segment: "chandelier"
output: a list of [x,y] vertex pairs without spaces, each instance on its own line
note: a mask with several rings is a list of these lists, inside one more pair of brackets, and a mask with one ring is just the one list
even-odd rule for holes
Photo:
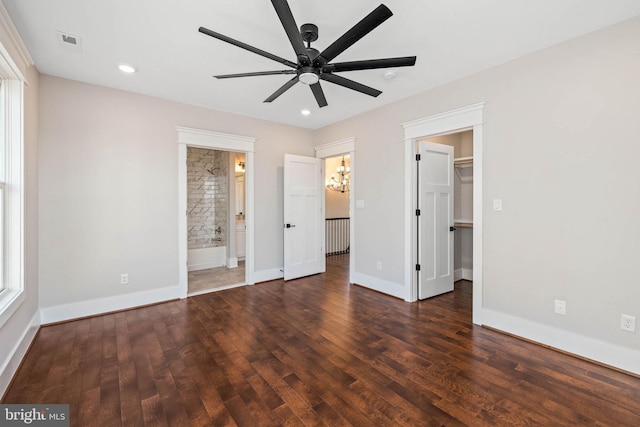
[[345,160],[344,155],[341,162],[341,165],[337,167],[337,176],[332,174],[331,179],[327,181],[326,187],[330,190],[343,193],[349,191],[350,183],[350,168],[345,166]]

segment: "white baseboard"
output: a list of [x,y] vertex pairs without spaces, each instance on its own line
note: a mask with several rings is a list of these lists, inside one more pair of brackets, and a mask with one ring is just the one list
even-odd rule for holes
[[253,282],[256,283],[264,282],[283,278],[284,276],[282,268],[275,268],[277,269],[263,270],[259,271],[255,271],[253,275]]
[[466,280],[473,281],[473,270],[471,269],[461,268],[454,271],[454,281],[462,280]]
[[224,265],[224,261],[223,263],[215,262],[205,262],[207,263],[191,264],[187,267],[189,272],[193,271],[197,271],[207,269],[221,267],[225,266]]
[[238,266],[238,259],[237,257],[233,257],[231,258],[227,258],[227,262],[226,264],[227,268],[237,268]]
[[13,377],[17,371],[21,362],[25,356],[27,351],[37,332],[40,324],[40,313],[36,312],[21,337],[11,350],[8,359],[4,361],[0,370],[0,397],[4,395]]
[[176,286],[120,295],[50,307],[41,308],[40,313],[41,324],[45,324],[73,319],[126,309],[181,298],[180,288]]
[[482,309],[482,324],[520,337],[586,358],[597,362],[640,375],[640,351],[620,346],[607,342],[602,341],[524,319],[486,309]]
[[205,290],[192,292],[188,293],[188,297],[196,296],[226,290],[235,288],[240,287],[247,286],[247,284],[243,282],[244,283],[233,284],[219,287],[212,289],[207,289]]
[[391,295],[404,300],[406,291],[404,285],[386,281],[382,279],[355,272],[351,274],[351,276],[354,283],[364,287],[372,289],[385,294]]

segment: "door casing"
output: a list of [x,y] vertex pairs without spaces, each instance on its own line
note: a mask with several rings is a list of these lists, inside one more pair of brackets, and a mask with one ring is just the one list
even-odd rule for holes
[[415,159],[416,151],[416,142],[421,139],[469,130],[473,131],[473,146],[474,168],[473,175],[474,185],[473,208],[474,219],[473,238],[473,290],[472,319],[475,324],[483,324],[482,302],[483,280],[482,276],[483,270],[483,186],[482,182],[483,168],[483,115],[485,102],[479,103],[403,123],[404,132],[405,184],[404,240],[405,270],[405,300],[410,302],[417,301],[418,284],[415,266],[417,262],[416,221],[415,222],[417,172]]
[[[350,228],[349,273],[349,283],[354,283],[355,261],[357,250],[357,242],[355,238],[356,220],[355,209],[355,205],[357,185],[357,176],[356,172],[357,168],[355,146],[356,138],[352,137],[324,144],[314,147],[317,158],[324,159],[348,154],[350,157],[350,187],[349,206]],[[322,192],[322,211],[326,212],[324,192]]]
[[178,126],[176,129],[178,133],[178,265],[180,298],[186,298],[188,293],[188,282],[187,259],[188,246],[187,239],[187,169],[186,165],[187,157],[187,146],[201,148],[245,153],[246,240],[245,271],[245,283],[251,285],[255,283],[254,250],[254,233],[255,227],[254,204],[254,145],[257,138],[222,133],[211,131]]

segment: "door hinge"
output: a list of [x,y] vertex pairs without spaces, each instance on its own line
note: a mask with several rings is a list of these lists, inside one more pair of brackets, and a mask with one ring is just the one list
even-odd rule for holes
[[420,271],[421,269],[421,268],[420,264],[416,264],[416,271]]
[[420,216],[421,214],[421,213],[420,209],[416,209],[416,216]]
[[421,160],[421,156],[420,154],[416,154],[416,161],[420,161]]

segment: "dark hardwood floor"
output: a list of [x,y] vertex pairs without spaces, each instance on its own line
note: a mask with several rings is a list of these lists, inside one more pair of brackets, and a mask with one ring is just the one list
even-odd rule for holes
[[458,281],[455,292],[412,304],[347,283],[348,256],[329,257],[327,273],[289,282],[277,281],[198,296],[183,300],[42,328],[5,397],[3,403],[70,403],[71,426],[134,426],[153,425],[184,426],[273,426],[280,425],[499,426],[530,425],[553,426],[640,426],[640,383],[639,379],[471,324],[471,283]]

